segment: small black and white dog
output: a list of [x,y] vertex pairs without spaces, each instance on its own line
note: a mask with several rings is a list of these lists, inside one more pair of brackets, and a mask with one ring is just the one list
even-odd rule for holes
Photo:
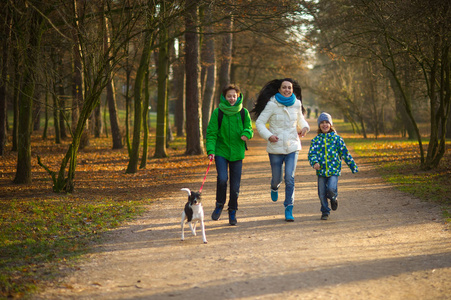
[[183,213],[182,211],[181,226],[182,233],[181,236],[181,240],[184,241],[184,224],[186,220],[194,236],[196,236],[196,230],[197,222],[200,222],[200,226],[202,233],[203,242],[207,243],[205,232],[204,219],[204,213],[201,201],[200,193],[195,192],[191,192],[189,188],[184,188],[180,190],[185,190],[188,194],[188,201],[185,206]]

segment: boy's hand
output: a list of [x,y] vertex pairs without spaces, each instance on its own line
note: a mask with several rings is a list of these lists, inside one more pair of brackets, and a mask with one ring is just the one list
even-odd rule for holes
[[319,163],[315,163],[313,166],[313,167],[315,170],[319,170],[320,168],[320,167]]
[[242,137],[241,135],[241,139],[246,142],[249,140],[248,137],[247,137],[243,135]]
[[213,160],[215,156],[214,154],[209,154],[211,155],[208,155],[209,160],[212,161],[213,161]]

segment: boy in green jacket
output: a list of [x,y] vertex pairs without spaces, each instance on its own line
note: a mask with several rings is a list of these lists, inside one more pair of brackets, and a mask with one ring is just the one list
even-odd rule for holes
[[217,174],[216,207],[212,214],[212,220],[218,220],[225,205],[228,179],[228,172],[230,172],[230,198],[228,203],[229,225],[237,225],[236,213],[238,206],[238,197],[239,193],[242,169],[242,161],[245,156],[246,142],[253,137],[253,132],[251,120],[248,110],[243,107],[243,96],[237,86],[233,85],[228,85],[223,91],[221,95],[219,107],[214,110],[212,114],[207,128],[206,139],[207,154],[210,160],[215,159]]

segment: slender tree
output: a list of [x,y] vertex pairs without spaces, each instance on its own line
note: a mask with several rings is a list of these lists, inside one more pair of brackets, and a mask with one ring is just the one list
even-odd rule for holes
[[148,11],[146,15],[146,31],[144,35],[144,43],[140,61],[135,80],[134,93],[134,116],[133,137],[130,158],[126,171],[126,173],[136,173],[138,168],[139,153],[141,129],[142,125],[142,94],[145,75],[149,64],[152,52],[152,46],[155,36],[153,18],[155,7],[148,7]]
[[198,0],[186,0],[186,19],[185,48],[185,62],[186,74],[190,74],[186,78],[186,131],[187,135],[186,140],[186,154],[191,155],[198,155],[204,153],[204,149],[202,133],[202,125],[200,115],[200,97],[201,93],[199,56],[199,37],[196,28],[198,21]]
[[0,25],[2,32],[3,39],[2,44],[2,59],[0,73],[1,71],[0,78],[0,156],[4,156],[7,137],[7,111],[6,90],[8,74],[8,70],[9,54],[10,48],[9,46],[11,41],[10,37],[11,29],[11,20],[9,8],[5,5],[1,5],[5,11],[4,22]]
[[[112,140],[112,149],[122,149],[123,147],[121,132],[118,118],[116,102],[116,91],[114,83],[113,70],[111,60],[112,59],[110,56],[107,66],[105,70],[108,77],[108,82],[106,88],[106,100],[108,108],[110,124],[111,128]],[[104,12],[103,25],[104,29],[104,50],[106,57],[112,54],[107,50],[111,47],[110,40],[110,28],[107,16],[105,13],[105,9],[106,8],[102,7],[102,11]]]
[[[19,99],[19,115],[20,115],[18,131],[19,136],[18,143],[18,153],[16,174],[14,179],[14,183],[21,184],[30,184],[32,180],[31,173],[31,141],[32,119],[32,106],[35,88],[34,78],[37,71],[38,55],[41,42],[41,37],[43,32],[42,25],[42,17],[34,7],[26,6],[22,2],[24,10],[26,16],[28,31],[26,35],[22,37],[23,41],[26,46],[26,51],[25,62],[23,70],[23,87]],[[39,3],[33,3],[35,6],[39,7]]]
[[[205,73],[205,75],[202,79],[203,86],[202,91],[203,91],[202,100],[202,123],[203,135],[206,136],[206,131],[210,117],[213,108],[216,85],[216,65],[215,46],[214,33],[213,26],[209,25],[205,27],[202,51],[202,73]],[[205,9],[205,19],[207,22],[212,19],[212,11],[210,6]]]
[[177,136],[181,137],[184,136],[185,130],[185,74],[184,57],[183,52],[184,54],[183,44],[180,39],[175,40],[178,42],[178,56],[173,66],[174,71],[173,88],[174,95],[176,104],[175,107],[175,124],[177,132]]
[[[157,78],[158,84],[157,120],[156,133],[155,153],[154,156],[160,158],[167,157],[166,149],[167,129],[168,93],[168,81],[169,59],[169,53],[168,30],[164,21],[160,25],[159,37],[158,60],[158,66],[157,70],[158,74]],[[165,15],[167,9],[165,0],[162,2],[160,9],[161,14]]]

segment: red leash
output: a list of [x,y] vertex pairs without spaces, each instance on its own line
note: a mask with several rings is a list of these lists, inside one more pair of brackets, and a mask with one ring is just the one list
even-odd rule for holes
[[205,175],[200,189],[199,192],[200,193],[202,192],[203,186],[206,180],[207,175],[208,173],[213,159],[209,160],[209,162],[206,173]]

